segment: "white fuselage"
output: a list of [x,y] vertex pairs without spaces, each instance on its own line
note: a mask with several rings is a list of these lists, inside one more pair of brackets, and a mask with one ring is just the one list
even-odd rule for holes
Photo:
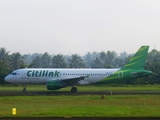
[[78,83],[78,85],[92,84],[97,82],[111,75],[120,69],[67,69],[49,68],[27,68],[25,69],[19,69],[12,72],[12,73],[5,77],[5,80],[10,83],[19,84],[46,84],[48,80],[65,80],[77,78],[82,76],[86,76],[83,80],[79,80]]

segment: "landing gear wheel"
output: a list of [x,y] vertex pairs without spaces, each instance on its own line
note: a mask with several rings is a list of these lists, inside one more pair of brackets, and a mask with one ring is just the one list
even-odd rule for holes
[[72,87],[71,90],[72,94],[73,93],[77,91],[77,88],[76,87]]
[[26,92],[26,88],[23,88],[23,92]]
[[26,84],[24,84],[24,87],[22,91],[25,92],[26,92]]

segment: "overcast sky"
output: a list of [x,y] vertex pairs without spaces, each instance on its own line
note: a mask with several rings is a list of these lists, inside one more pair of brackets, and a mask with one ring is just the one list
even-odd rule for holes
[[128,53],[134,53],[143,45],[149,45],[150,47],[149,51],[155,48],[160,51],[160,0],[0,0],[0,47],[4,47],[11,53],[16,52],[20,52],[21,54],[34,53],[42,53],[47,52],[50,54],[78,54],[83,55],[89,52],[97,51],[98,52],[104,51],[107,52],[108,50],[117,52],[118,53],[126,51]]

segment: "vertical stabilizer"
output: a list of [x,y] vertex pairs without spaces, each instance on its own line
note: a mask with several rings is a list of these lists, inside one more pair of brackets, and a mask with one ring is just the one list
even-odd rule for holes
[[144,67],[146,60],[148,52],[149,46],[142,46],[135,54],[128,62],[128,63],[124,65],[125,66],[121,68],[121,70],[128,69],[144,69]]
[[152,74],[152,72],[147,70],[144,70],[144,67],[148,53],[149,46],[142,46],[134,55],[128,62],[128,63],[124,65],[125,66],[121,68],[121,69],[117,71],[113,74],[108,77],[105,78],[98,82],[96,83],[98,84],[113,83],[118,81],[121,82],[125,80],[129,80],[133,79],[138,78]]

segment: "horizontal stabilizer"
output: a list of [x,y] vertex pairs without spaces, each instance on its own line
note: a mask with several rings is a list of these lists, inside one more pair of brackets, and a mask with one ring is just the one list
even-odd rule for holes
[[131,76],[136,77],[144,76],[149,74],[153,74],[152,73],[151,71],[144,70],[142,71],[137,72],[133,72],[132,71]]

